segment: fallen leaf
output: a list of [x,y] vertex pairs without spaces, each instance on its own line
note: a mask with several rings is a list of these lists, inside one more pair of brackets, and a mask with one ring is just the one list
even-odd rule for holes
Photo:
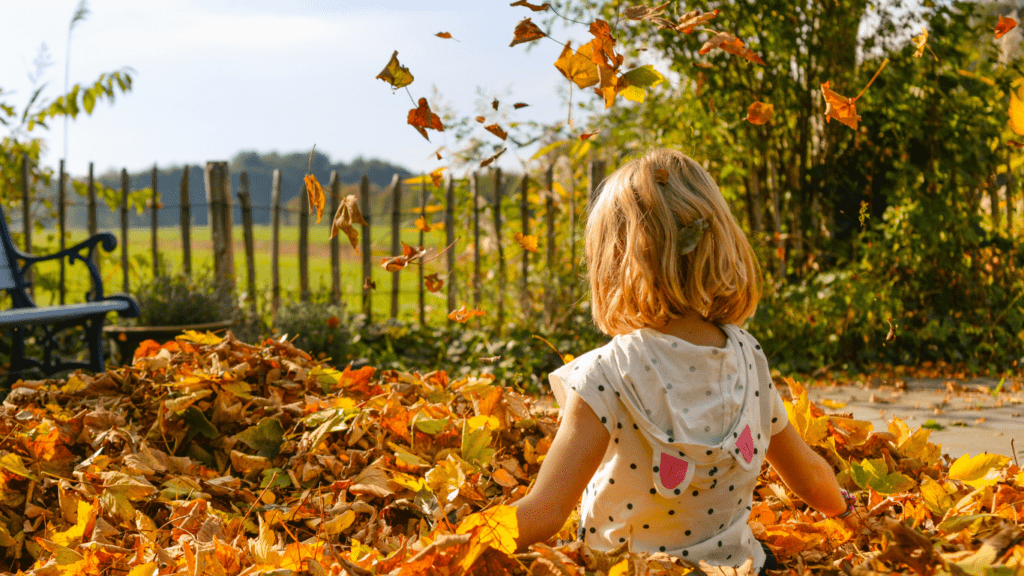
[[499,105],[499,101],[496,97],[492,102],[492,109],[496,111],[497,110],[498,110]]
[[746,120],[756,125],[763,125],[770,121],[773,115],[774,109],[773,105],[761,102],[753,102],[748,108]]
[[660,17],[666,8],[672,4],[672,1],[670,1],[654,7],[642,6],[630,6],[626,8],[624,12],[626,17],[633,20],[642,20]]
[[654,176],[656,184],[667,184],[669,176],[668,170],[663,169],[659,168],[654,170]]
[[394,90],[408,85],[412,83],[414,78],[407,67],[401,66],[397,58],[398,51],[395,50],[387,66],[376,77],[390,84]]
[[524,249],[531,252],[536,253],[538,252],[538,237],[535,235],[525,235],[525,237],[521,231],[514,234],[514,240]]
[[436,169],[429,174],[433,184],[436,187],[440,187],[442,180],[442,175],[446,167],[441,167]]
[[1011,30],[1017,26],[1017,22],[1014,18],[999,16],[998,22],[995,28],[994,33],[996,39],[1000,38]]
[[420,98],[418,102],[418,107],[409,111],[408,116],[407,123],[416,128],[425,139],[430,140],[425,129],[431,129],[439,131],[445,131],[439,117],[431,111],[427,102],[426,98]]
[[476,116],[475,119],[478,123],[484,123],[486,120],[487,119],[483,116]]
[[586,140],[595,136],[600,133],[600,130],[599,130],[591,132],[585,133],[580,134],[580,140]]
[[529,19],[531,18],[526,18],[517,24],[514,33],[514,38],[509,46],[511,47],[521,43],[529,42],[537,40],[547,35]]
[[359,238],[359,234],[353,226],[353,224],[369,225],[362,216],[356,197],[353,193],[343,198],[334,217],[330,238],[336,237],[338,230],[342,230],[348,237],[352,246],[356,253],[359,253],[358,242]]

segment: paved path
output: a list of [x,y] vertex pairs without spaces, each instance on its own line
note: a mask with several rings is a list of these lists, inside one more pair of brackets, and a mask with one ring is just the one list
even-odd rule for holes
[[[995,397],[987,391],[995,390],[999,382],[992,379],[976,379],[964,381],[950,381],[938,379],[915,379],[907,378],[905,390],[887,386],[869,388],[855,385],[807,387],[809,397],[824,408],[827,413],[852,413],[855,419],[873,422],[876,430],[887,430],[889,421],[895,416],[901,417],[913,431],[930,420],[944,427],[931,432],[930,441],[940,444],[943,452],[955,458],[964,454],[975,455],[986,452],[1013,457],[1012,441],[1020,461],[1024,461],[1024,392],[1003,390]],[[824,398],[847,404],[842,408],[830,409],[820,403]]]

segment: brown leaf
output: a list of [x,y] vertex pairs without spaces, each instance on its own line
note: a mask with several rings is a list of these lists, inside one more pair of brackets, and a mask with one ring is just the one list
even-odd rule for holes
[[999,16],[998,22],[995,28],[994,33],[995,38],[998,39],[1017,26],[1017,22],[1014,18]]
[[426,249],[421,247],[414,248],[403,242],[403,254],[387,258],[382,258],[380,266],[389,272],[396,272],[402,270],[412,261],[426,254]]
[[442,288],[444,284],[444,280],[439,278],[438,272],[424,277],[424,281],[426,289],[431,293],[435,293],[439,292]]
[[669,5],[673,3],[671,0],[655,7],[641,6],[630,6],[625,9],[625,16],[630,19],[635,20],[642,20],[660,16]]
[[440,32],[434,35],[438,37],[445,39],[452,39],[452,35],[448,32]]
[[542,5],[535,5],[530,3],[525,0],[518,0],[511,3],[510,6],[522,6],[530,9],[535,12],[545,11],[550,8],[550,4],[546,3]]
[[398,51],[395,50],[387,66],[376,77],[390,84],[393,89],[401,88],[412,83],[414,79],[408,68],[400,65],[397,57]]
[[600,130],[581,134],[580,137],[581,140],[586,140],[595,136],[596,135],[600,133]]
[[497,123],[483,127],[488,131],[497,136],[503,140],[507,139],[507,132],[502,129]]
[[429,175],[435,187],[440,187],[442,180],[442,175],[446,167],[440,167],[432,171]]
[[499,104],[499,100],[496,98],[495,98],[492,103],[492,107],[494,111],[498,110]]
[[654,175],[656,183],[661,184],[667,184],[669,176],[668,171],[664,169],[659,168],[654,170]]
[[334,238],[340,228],[347,235],[352,246],[356,253],[359,253],[358,243],[359,237],[359,233],[353,226],[353,224],[369,225],[362,216],[355,194],[351,194],[343,198],[334,217],[330,238]]
[[554,64],[565,77],[576,84],[580,88],[585,88],[597,84],[600,80],[598,69],[588,54],[582,54],[578,51],[574,52],[571,47],[571,42],[567,42],[559,57]]
[[418,102],[418,107],[409,111],[407,122],[418,130],[425,139],[430,140],[425,129],[431,129],[444,132],[444,128],[438,116],[431,111],[427,102],[426,98],[420,98]]
[[481,167],[486,167],[503,154],[507,150],[504,147],[496,153],[490,157],[481,162]]
[[700,10],[694,10],[685,14],[679,19],[679,24],[674,28],[683,33],[688,34],[692,32],[695,27],[705,24],[715,18],[721,11],[716,9],[702,14]]
[[718,34],[707,41],[697,53],[703,55],[716,48],[720,49],[726,52],[743,58],[760,65],[765,65],[764,61],[754,52],[745,46],[743,42],[731,34],[724,32],[719,32]]
[[475,119],[478,123],[484,123],[486,120],[487,119],[483,116],[476,116]]
[[325,196],[321,185],[313,174],[308,174],[304,176],[305,188],[307,193],[310,212],[311,214],[315,208],[317,216],[317,224],[321,221],[325,203]]
[[746,120],[756,125],[763,125],[770,121],[773,115],[774,109],[773,105],[755,101],[748,108],[748,112]]
[[515,28],[513,41],[508,45],[511,47],[521,43],[529,42],[537,40],[547,35],[529,19],[531,18],[525,18]]
[[376,283],[370,277],[366,277],[364,281],[363,287],[364,291],[375,290],[376,288]]
[[519,102],[521,103],[517,103],[513,104],[513,108],[516,109],[518,109],[529,106],[530,105],[525,103]]

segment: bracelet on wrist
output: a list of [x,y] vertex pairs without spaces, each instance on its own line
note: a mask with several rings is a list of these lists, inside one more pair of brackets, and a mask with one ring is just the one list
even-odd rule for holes
[[846,510],[842,513],[834,517],[836,518],[844,518],[850,515],[854,510],[856,503],[856,497],[844,489],[839,490],[847,504]]

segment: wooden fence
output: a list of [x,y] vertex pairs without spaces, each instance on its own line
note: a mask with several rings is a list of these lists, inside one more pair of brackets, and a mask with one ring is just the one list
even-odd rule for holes
[[[495,302],[487,303],[488,315],[501,327],[508,315],[508,251],[521,251],[512,238],[517,231],[525,235],[537,234],[530,221],[541,216],[528,197],[539,188],[543,212],[541,243],[545,248],[543,287],[543,319],[550,320],[565,312],[566,301],[573,302],[580,295],[571,280],[565,290],[555,293],[555,271],[565,265],[572,279],[579,273],[577,242],[583,241],[576,228],[586,198],[595,196],[594,183],[604,179],[605,163],[595,160],[589,165],[586,195],[570,183],[566,198],[557,198],[554,189],[554,163],[545,171],[544,180],[532,186],[529,178],[517,175],[511,183],[498,167],[485,174],[471,173],[465,183],[472,199],[468,211],[461,207],[459,215],[472,223],[472,239],[456,234],[456,181],[448,177],[443,183],[443,217],[446,251],[444,261],[447,311],[452,311],[471,298],[473,309],[483,306],[483,242],[488,234],[492,235],[487,263],[496,266],[496,282],[491,291]],[[391,196],[391,214],[371,212],[371,183],[365,174],[360,181],[358,199],[366,222],[361,231],[361,275],[355,285],[362,286],[390,274],[390,318],[399,316],[400,275],[418,274],[416,316],[421,324],[427,322],[424,271],[422,259],[399,272],[384,272],[378,257],[402,254],[401,231],[419,217],[428,218],[428,177],[418,187],[404,183],[396,173],[384,194]],[[204,173],[209,226],[211,234],[214,277],[235,289],[236,279],[232,217],[234,202],[227,162],[206,162]],[[164,203],[157,186],[157,167],[152,170],[152,200],[146,204],[150,215],[150,249],[154,277],[164,272],[158,244],[158,211],[179,208],[183,274],[193,272],[192,217],[188,166],[184,167],[177,204]],[[274,170],[269,206],[258,207],[271,210],[271,252],[270,309],[276,315],[282,299],[280,237],[283,210],[281,171]],[[85,183],[88,191],[84,205],[68,201],[67,178],[62,160],[58,174],[56,231],[62,250],[65,246],[68,207],[85,206],[89,236],[98,233],[98,203],[92,163]],[[256,311],[257,278],[251,195],[248,174],[242,171],[237,195],[242,221],[248,304]],[[298,195],[298,257],[299,299],[305,302],[311,299],[309,275],[309,202],[304,192]],[[127,170],[121,169],[120,264],[124,271],[122,291],[130,293],[129,249],[139,249],[129,243],[129,178]],[[519,273],[520,312],[532,314],[534,295],[529,278],[541,263],[522,250]],[[342,302],[341,254],[343,234],[330,240],[330,303]],[[335,170],[324,190],[329,200],[323,215],[328,227],[337,209],[343,186]],[[22,225],[26,248],[32,245],[31,191],[27,174],[23,176]],[[370,231],[374,223],[386,221],[390,217],[390,249],[372,245]],[[469,278],[458,278],[456,258],[471,242],[473,263]],[[489,218],[480,191],[482,179],[491,177],[493,186]],[[375,316],[370,290],[363,289],[361,311],[370,322]],[[419,210],[402,210],[404,195],[417,193]],[[66,302],[65,262],[60,262],[59,301]],[[419,245],[424,246],[425,234],[419,231]],[[518,215],[506,216],[514,213],[518,194]],[[22,160],[27,172],[29,159]]]

